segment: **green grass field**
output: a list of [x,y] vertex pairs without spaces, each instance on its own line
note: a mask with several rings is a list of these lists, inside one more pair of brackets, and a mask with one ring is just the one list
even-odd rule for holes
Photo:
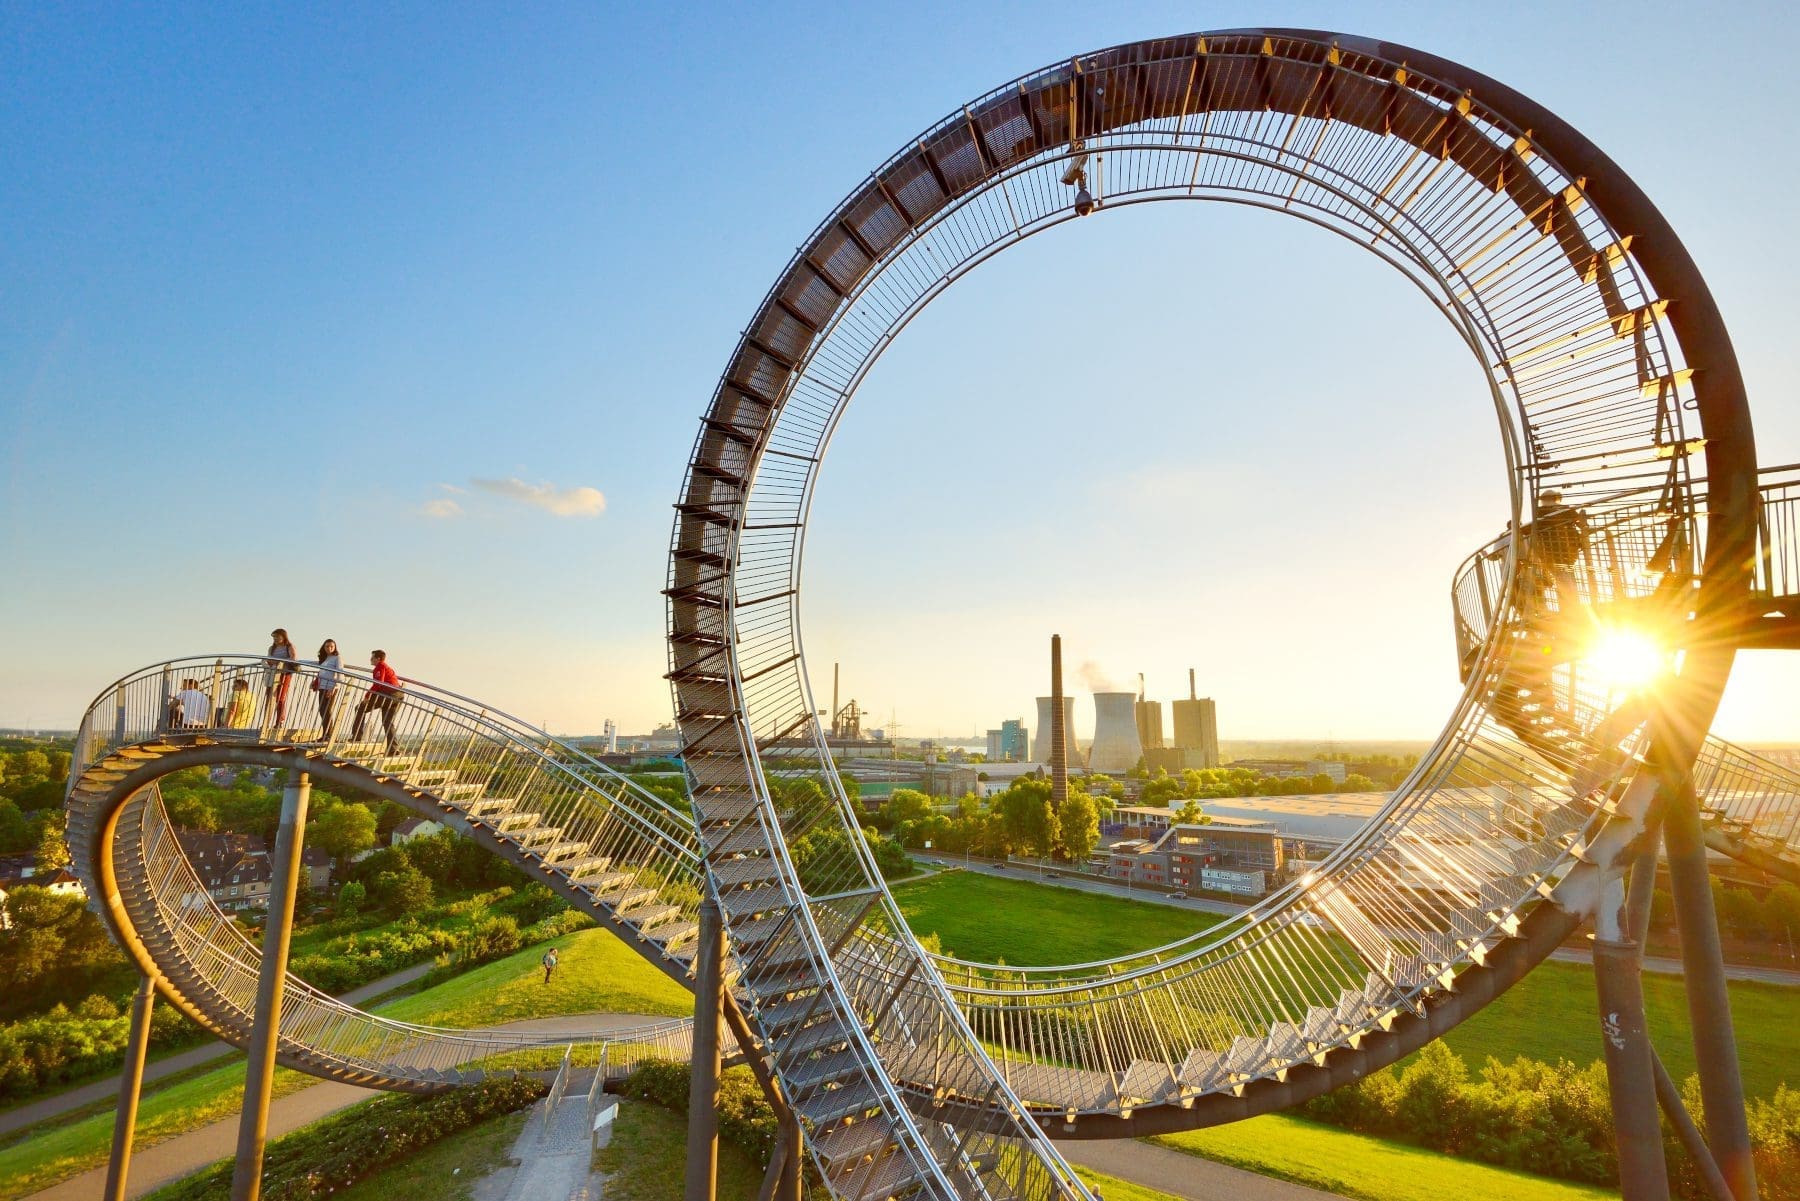
[[[541,984],[541,947],[531,948],[380,1008],[382,1015],[424,1024],[471,1028],[533,1018],[597,1012],[617,1012],[675,1016],[692,1013],[692,997],[608,932],[591,928],[557,940],[561,962],[551,986]],[[108,1110],[55,1126],[28,1129],[0,1150],[0,1201],[22,1197],[104,1163],[110,1145],[112,1117]],[[240,1111],[245,1068],[236,1055],[229,1063],[174,1085],[146,1092],[140,1106],[136,1146],[141,1149]],[[314,1083],[311,1077],[283,1070],[276,1075],[277,1096]]]
[[[604,1190],[607,1201],[681,1201],[684,1194],[686,1135],[686,1119],[652,1103],[621,1099],[610,1144],[595,1155],[595,1165],[608,1176]],[[718,1158],[718,1196],[721,1201],[755,1201],[764,1172],[737,1146],[721,1139]]]
[[1251,1171],[1366,1201],[1438,1201],[1445,1196],[1479,1198],[1483,1201],[1593,1201],[1617,1195],[1605,1189],[1577,1185],[1467,1161],[1440,1153],[1334,1129],[1283,1115],[1270,1115],[1211,1129],[1153,1138],[1151,1142]]
[[[1545,1061],[1567,1059],[1583,1065],[1601,1057],[1602,1048],[1592,973],[1586,965],[1553,963],[1541,964],[1502,997],[1446,1036],[1445,1042],[1477,1070],[1489,1055],[1505,1060],[1521,1055]],[[1800,989],[1736,980],[1729,987],[1746,1095],[1769,1098],[1780,1084],[1800,1085],[1800,1061],[1794,1056],[1795,1030],[1800,1021]],[[1647,973],[1642,977],[1648,1020],[1658,1052],[1678,1083],[1696,1069],[1681,978]]]
[[[949,872],[894,889],[915,934],[938,933],[945,948],[964,958],[1020,965],[1094,960],[1149,948],[1182,936],[1215,919],[1166,906],[966,872]],[[1602,1049],[1591,970],[1583,964],[1545,963],[1493,1004],[1451,1032],[1445,1039],[1477,1072],[1489,1055],[1508,1061],[1520,1055],[1549,1062],[1564,1059],[1583,1065],[1601,1057]],[[1735,981],[1730,986],[1745,1086],[1749,1096],[1771,1097],[1779,1084],[1800,1085],[1800,1063],[1793,1055],[1793,1031],[1800,1022],[1800,989]],[[1646,1009],[1658,1050],[1677,1081],[1695,1070],[1681,982],[1677,977],[1645,974]]]
[[969,960],[1024,966],[1099,960],[1153,948],[1216,924],[1218,917],[1168,906],[1104,896],[1023,880],[1000,879],[972,872],[949,871],[897,886],[892,891],[915,934],[938,933],[945,953]]

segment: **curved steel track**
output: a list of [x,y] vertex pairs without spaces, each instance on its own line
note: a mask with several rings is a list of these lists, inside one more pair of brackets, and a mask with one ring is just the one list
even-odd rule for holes
[[[753,317],[705,414],[677,511],[668,584],[670,673],[694,812],[682,814],[554,739],[459,696],[409,687],[395,752],[344,738],[343,719],[369,681],[349,672],[333,729],[169,730],[164,715],[175,678],[262,672],[260,659],[162,664],[109,687],[83,721],[70,797],[71,848],[114,933],[170,998],[224,1038],[246,1040],[257,956],[200,891],[168,832],[154,781],[185,766],[234,762],[285,768],[396,800],[468,834],[565,896],[684,981],[698,900],[708,892],[726,914],[731,984],[797,1113],[825,1181],[838,1196],[1077,1197],[1085,1192],[1046,1137],[1097,1137],[1204,1125],[1285,1107],[1392,1062],[1466,1017],[1528,971],[1594,909],[1599,884],[1657,818],[1658,784],[1646,764],[1693,764],[1723,828],[1784,827],[1772,853],[1792,858],[1792,778],[1720,743],[1702,743],[1748,613],[1769,607],[1754,446],[1738,365],[1704,280],[1653,205],[1609,159],[1547,110],[1467,68],[1399,46],[1312,31],[1244,30],[1142,42],[1081,56],[1017,79],[954,111],[880,165],[805,241]],[[827,751],[806,674],[798,611],[804,531],[824,453],[846,405],[885,347],[930,300],[989,256],[1074,216],[1064,171],[1079,164],[1100,193],[1098,212],[1157,199],[1212,199],[1296,215],[1363,245],[1420,286],[1473,356],[1499,429],[1511,529],[1544,518],[1549,488],[1583,511],[1597,550],[1569,572],[1550,572],[1525,536],[1504,537],[1467,560],[1453,587],[1464,690],[1433,748],[1369,826],[1315,871],[1202,936],[1107,963],[1019,969],[954,961],[922,951],[881,882]],[[362,1015],[294,982],[282,1015],[282,1057],[291,1067],[391,1088],[442,1088],[467,1066],[516,1049]],[[1661,708],[1587,679],[1583,629],[1608,623],[1655,625],[1676,651]]]

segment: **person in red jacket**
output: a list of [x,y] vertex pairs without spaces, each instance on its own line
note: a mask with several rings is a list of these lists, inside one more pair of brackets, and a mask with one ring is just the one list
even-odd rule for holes
[[356,711],[351,741],[360,741],[364,719],[371,710],[379,711],[385,729],[388,755],[397,754],[399,749],[395,733],[394,714],[399,705],[402,683],[396,672],[388,665],[385,651],[378,649],[371,653],[373,684]]

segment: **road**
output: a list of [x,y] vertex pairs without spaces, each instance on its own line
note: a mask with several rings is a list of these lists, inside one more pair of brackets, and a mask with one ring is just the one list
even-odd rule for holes
[[[0,1136],[98,1102],[116,1100],[121,1083],[117,1075],[56,1094],[50,1097],[0,1113]],[[236,1048],[222,1041],[214,1041],[163,1057],[145,1066],[144,1080],[146,1084],[222,1059],[236,1052]],[[357,1005],[418,980],[436,965],[428,961],[381,978],[342,995],[341,1000]]]
[[[915,855],[917,859],[941,868],[967,870],[1005,879],[1044,883],[1086,892],[1223,916],[1231,916],[1241,912],[1243,907],[1226,902],[1196,897],[1178,899],[1159,891],[1052,872],[1042,873],[1032,864],[1010,864],[1003,866],[980,860],[970,861]],[[1800,988],[1800,971],[1779,968],[1728,964],[1725,970],[1728,979]],[[1644,972],[1678,976],[1684,973],[1680,960],[1648,955],[1643,961]],[[1591,962],[1591,953],[1581,948],[1563,947],[1553,952],[1549,958],[1558,962],[1585,964]]]

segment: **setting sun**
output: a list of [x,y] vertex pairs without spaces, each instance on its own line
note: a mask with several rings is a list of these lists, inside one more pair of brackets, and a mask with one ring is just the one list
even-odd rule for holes
[[1614,628],[1603,631],[1598,637],[1591,652],[1581,660],[1582,666],[1600,683],[1611,689],[1634,691],[1648,686],[1668,669],[1668,652],[1655,640],[1639,630]]

